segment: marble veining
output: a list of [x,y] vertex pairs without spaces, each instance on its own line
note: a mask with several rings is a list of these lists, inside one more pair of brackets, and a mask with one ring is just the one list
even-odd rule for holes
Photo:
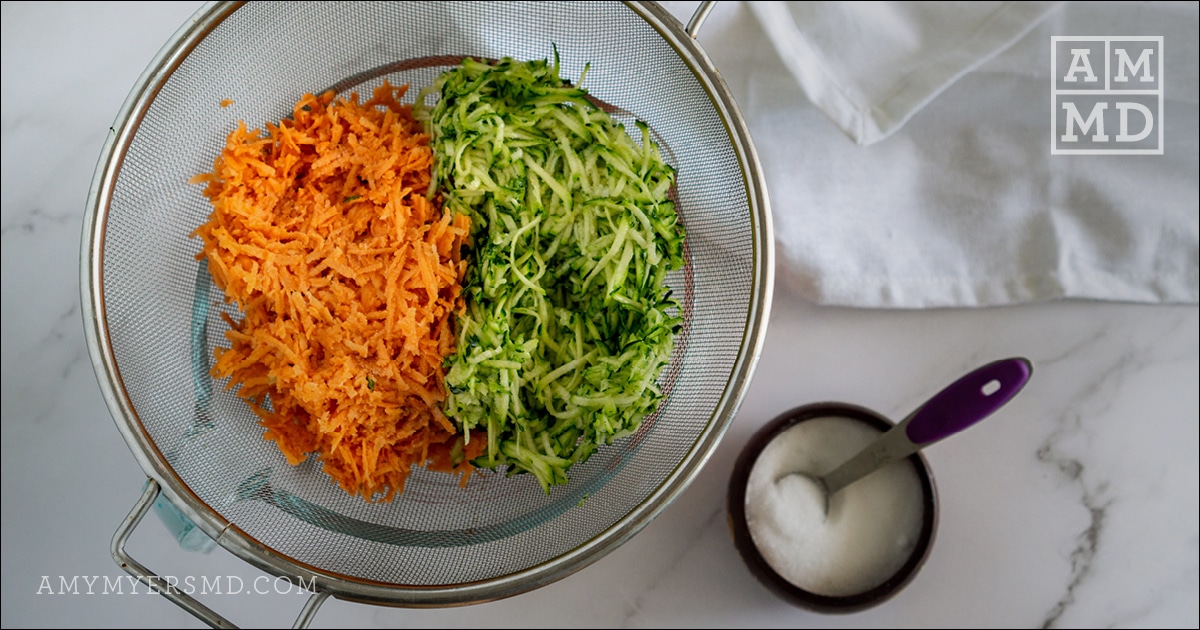
[[647,603],[655,599],[656,591],[665,578],[673,576],[679,572],[688,556],[693,553],[703,553],[701,546],[706,539],[705,533],[718,526],[724,527],[726,515],[723,502],[716,509],[712,509],[705,518],[697,520],[694,530],[678,532],[680,545],[670,551],[664,562],[653,572],[639,576],[642,580],[646,580],[633,598],[625,602],[623,619],[620,627],[638,627],[637,621]]
[[[1170,340],[1187,321],[1179,320],[1164,326],[1161,332],[1149,331],[1149,346],[1131,346],[1129,341],[1103,326],[1059,355],[1042,362],[1046,365],[1077,365],[1081,355],[1089,355],[1087,351],[1117,342],[1119,349],[1113,357],[1093,366],[1094,373],[1081,389],[1070,397],[1067,407],[1061,410],[1056,426],[1037,451],[1037,460],[1056,469],[1063,482],[1077,489],[1080,505],[1087,515],[1087,527],[1077,534],[1075,546],[1067,556],[1071,568],[1070,579],[1060,599],[1049,612],[1041,625],[1045,628],[1077,625],[1077,615],[1072,615],[1080,590],[1087,589],[1095,571],[1097,558],[1106,551],[1109,544],[1108,525],[1115,512],[1137,519],[1138,515],[1128,513],[1135,508],[1126,499],[1141,486],[1162,486],[1153,466],[1147,466],[1137,484],[1119,475],[1109,461],[1097,460],[1091,444],[1103,439],[1092,419],[1119,414],[1121,410],[1114,410],[1113,394],[1128,386],[1128,381],[1156,365],[1176,365],[1195,350],[1187,345],[1172,347]],[[1130,433],[1137,432],[1135,427],[1122,427],[1119,415],[1103,425]],[[1142,593],[1126,593],[1126,599],[1138,600],[1144,597]],[[1186,544],[1196,553],[1196,540],[1193,536]],[[1137,464],[1151,464],[1143,460]]]
[[[1077,412],[1065,412],[1054,431],[1037,451],[1037,460],[1055,467],[1067,483],[1079,487],[1081,505],[1086,509],[1090,519],[1089,527],[1077,536],[1077,546],[1070,552],[1071,578],[1062,596],[1049,612],[1041,625],[1042,628],[1054,628],[1075,601],[1075,592],[1088,578],[1101,536],[1106,512],[1114,499],[1098,497],[1110,488],[1108,482],[1101,482],[1094,491],[1083,478],[1085,464],[1077,458],[1057,452],[1056,445],[1062,437],[1082,430],[1081,418]],[[1095,343],[1106,335],[1101,330],[1063,354],[1044,363],[1055,364],[1071,356],[1073,350]],[[1090,393],[1098,393],[1093,386]]]

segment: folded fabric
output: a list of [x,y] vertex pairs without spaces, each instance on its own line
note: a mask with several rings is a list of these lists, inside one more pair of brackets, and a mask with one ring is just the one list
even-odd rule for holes
[[[1197,3],[1068,3],[1055,9],[990,4],[989,8],[936,3],[914,9],[905,3],[814,3],[771,8],[749,3],[718,3],[698,37],[733,91],[748,124],[768,182],[776,233],[778,278],[810,300],[821,304],[892,308],[970,307],[1039,301],[1063,297],[1150,303],[1198,303],[1200,296],[1198,133],[1200,126]],[[1051,36],[1163,35],[1163,155],[1051,155]],[[771,32],[785,27],[807,33],[786,49]],[[686,18],[690,6],[675,7]]]
[[871,144],[895,132],[915,113],[957,78],[1006,49],[1033,27],[1061,2],[753,2],[749,4],[783,60],[810,99],[859,144]]

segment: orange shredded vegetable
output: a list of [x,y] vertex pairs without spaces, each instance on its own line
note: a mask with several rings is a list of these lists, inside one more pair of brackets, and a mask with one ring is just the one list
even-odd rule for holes
[[401,491],[413,465],[459,474],[464,485],[472,470],[468,460],[478,455],[486,440],[463,441],[439,407],[445,395],[443,358],[455,350],[451,316],[463,307],[461,284],[466,268],[460,251],[469,233],[469,218],[445,214],[426,195],[431,180],[432,156],[427,137],[407,106],[398,102],[407,88],[383,84],[366,103],[359,104],[357,95],[337,100],[332,92],[305,96],[295,105],[292,118],[251,132],[243,122],[230,134],[212,172],[195,176],[191,183],[202,183],[214,209],[209,220],[193,233],[204,241],[198,258],[205,259],[213,279],[244,316],[240,322],[227,316],[229,348],[218,349],[212,373],[239,390],[288,461],[296,466],[311,453],[319,453],[325,471],[345,490],[369,500],[390,500]]

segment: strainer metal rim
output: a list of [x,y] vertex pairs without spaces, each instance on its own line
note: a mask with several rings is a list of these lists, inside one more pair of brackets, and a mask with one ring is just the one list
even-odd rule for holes
[[81,247],[81,305],[88,351],[105,403],[138,464],[184,514],[225,549],[254,566],[273,575],[313,581],[322,593],[353,601],[405,607],[435,607],[485,602],[514,595],[551,583],[585,567],[628,540],[664,510],[688,486],[713,453],[737,412],[761,352],[772,298],[774,271],[773,229],[765,179],[747,127],[727,85],[694,37],[712,3],[703,3],[687,28],[655,2],[624,2],[658,32],[688,66],[715,105],[730,137],[742,172],[752,217],[753,279],[746,324],[736,360],[710,420],[687,455],[658,488],[630,512],[595,537],[567,553],[522,571],[476,582],[434,586],[413,586],[374,582],[313,567],[297,559],[277,553],[219,515],[186,486],[148,436],[120,376],[105,316],[104,289],[104,248],[109,208],[120,168],[134,136],[155,97],[189,53],[201,40],[245,3],[214,1],[205,4],[165,43],[130,92],[106,138],[89,191]]

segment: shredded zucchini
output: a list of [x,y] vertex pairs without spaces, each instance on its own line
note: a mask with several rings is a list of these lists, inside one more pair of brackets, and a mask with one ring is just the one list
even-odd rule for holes
[[[435,157],[434,183],[448,212],[468,214],[473,222],[465,290],[467,311],[457,318],[457,350],[447,361],[445,413],[465,432],[486,431],[488,449],[473,464],[491,469],[505,464],[509,473],[531,472],[545,490],[567,482],[567,469],[587,459],[599,446],[635,432],[663,397],[656,382],[668,361],[682,321],[680,305],[663,283],[667,272],[682,267],[683,230],[669,196],[675,170],[663,161],[646,125],[638,121],[638,143],[622,125],[587,99],[587,92],[560,78],[557,50],[553,62],[504,59],[494,64],[468,60],[442,75],[418,97],[415,114],[429,125]],[[432,110],[424,103],[431,93],[439,97]]]

